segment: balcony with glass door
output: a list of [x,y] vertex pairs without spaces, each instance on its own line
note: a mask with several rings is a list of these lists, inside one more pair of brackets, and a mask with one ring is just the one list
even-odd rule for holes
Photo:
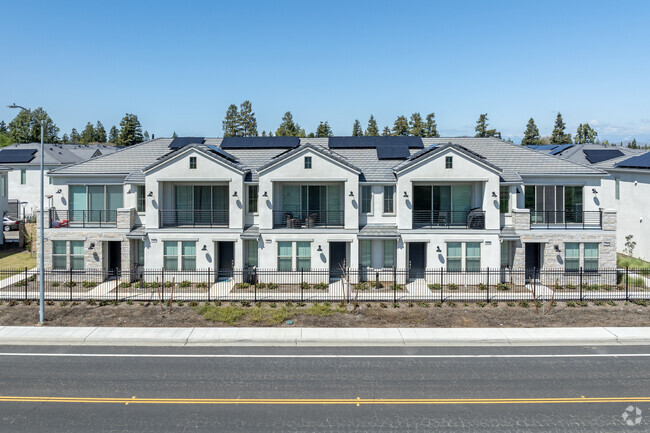
[[541,185],[525,185],[525,207],[530,210],[530,224],[532,229],[585,229],[602,227],[602,214],[601,210],[585,211],[583,204],[583,186]]
[[472,185],[467,184],[463,185],[413,185],[413,200],[412,225],[414,229],[462,228],[473,229],[485,229],[485,211],[480,208],[473,208]]
[[166,186],[173,191],[166,191],[167,198],[171,194],[171,203],[165,209],[159,210],[159,222],[161,228],[178,227],[204,227],[208,228],[217,227],[229,227],[229,189],[227,185],[176,185]]
[[63,210],[54,208],[50,209],[50,228],[108,228],[117,226],[117,209],[123,207],[123,185],[70,185],[68,199],[69,204],[67,210]]
[[344,228],[343,190],[343,186],[339,184],[333,185],[315,185],[283,184],[279,186],[281,191],[281,202],[278,207],[273,210],[273,228],[305,229],[318,228]]

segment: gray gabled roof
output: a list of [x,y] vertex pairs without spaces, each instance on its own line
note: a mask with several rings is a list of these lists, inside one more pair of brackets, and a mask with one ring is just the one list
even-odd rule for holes
[[[84,161],[92,158],[98,151],[102,154],[108,154],[117,151],[115,146],[100,144],[60,144],[44,143],[44,166],[63,166]],[[2,150],[7,149],[35,149],[34,159],[27,163],[6,164],[12,166],[40,166],[40,154],[41,144],[35,143],[18,143],[3,147]]]
[[241,164],[230,161],[217,153],[213,152],[207,147],[201,144],[190,144],[175,151],[170,151],[165,155],[157,159],[154,163],[147,166],[142,169],[142,172],[145,173],[190,150],[194,150],[202,154],[208,158],[216,159],[238,171],[243,172],[245,171]]
[[421,162],[426,158],[451,148],[473,160],[490,167],[499,172],[502,172],[501,168],[490,162],[486,158],[479,154],[471,151],[464,147],[454,143],[448,142],[449,143],[439,145],[433,144],[413,154],[405,161],[393,167],[395,172],[400,172],[408,168]]
[[302,144],[297,147],[279,154],[267,163],[257,168],[258,173],[263,171],[283,161],[292,157],[297,154],[306,150],[311,150],[327,158],[330,158],[345,166],[351,170],[361,174],[360,169],[347,161],[344,157],[329,149],[324,147],[307,142],[306,144]]

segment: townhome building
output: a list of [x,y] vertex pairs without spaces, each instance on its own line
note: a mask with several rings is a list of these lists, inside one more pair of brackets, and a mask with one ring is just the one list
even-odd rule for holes
[[483,269],[529,268],[531,279],[541,267],[573,271],[616,266],[616,211],[602,206],[598,198],[606,172],[493,138],[378,137],[298,138],[294,137],[160,138],[48,172],[59,193],[55,195],[47,212],[45,260],[47,268],[80,270],[161,269],[180,271],[211,269],[215,278],[226,278],[233,269],[266,269],[278,271],[328,269],[334,279],[342,269],[408,269],[413,279],[425,269],[443,269],[450,272],[471,272]]
[[590,166],[608,174],[602,179],[602,190],[598,197],[600,206],[617,210],[618,216],[618,224],[616,244],[618,252],[630,251],[628,247],[632,243],[636,244],[632,250],[634,256],[650,262],[650,151],[619,146],[607,146],[600,144],[582,144],[578,145],[548,146],[542,149],[566,160]]
[[[0,164],[12,169],[9,173],[8,178],[10,195],[7,204],[4,208],[10,216],[22,219],[28,217],[32,217],[40,205],[40,143],[20,143],[4,147],[0,151]],[[47,171],[58,168],[116,151],[116,146],[97,144],[89,145],[67,144],[58,144],[44,143],[44,169]],[[53,185],[51,179],[47,179],[44,188],[47,208],[54,206],[52,199],[56,193],[61,194],[58,187]]]

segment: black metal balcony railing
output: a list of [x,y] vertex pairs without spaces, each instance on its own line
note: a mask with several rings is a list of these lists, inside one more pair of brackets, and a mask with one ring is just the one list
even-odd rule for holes
[[228,227],[229,223],[229,210],[159,210],[159,223],[160,227]]
[[541,227],[563,229],[573,229],[602,228],[602,213],[600,210],[596,211],[583,211],[579,210],[563,211],[534,211],[530,210],[530,221],[531,227]]
[[485,229],[485,211],[481,209],[472,209],[468,211],[436,210],[413,210],[413,228],[461,228],[476,229],[480,230]]
[[115,227],[117,224],[117,210],[66,210],[50,209],[50,227],[54,228],[81,227]]
[[277,210],[273,210],[274,224],[274,228],[292,228],[296,229],[301,228],[330,227],[344,227],[344,210],[305,210],[301,211]]

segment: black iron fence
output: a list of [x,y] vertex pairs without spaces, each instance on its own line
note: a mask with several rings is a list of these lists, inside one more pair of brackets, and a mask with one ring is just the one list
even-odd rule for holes
[[602,211],[580,211],[576,210],[562,211],[530,211],[530,222],[531,226],[546,226],[546,228],[550,228],[573,229],[580,228],[584,229],[589,228],[602,228]]
[[414,228],[455,228],[462,227],[472,229],[485,229],[485,212],[481,209],[473,209],[468,211],[436,210],[413,210],[412,220]]
[[159,210],[159,223],[161,227],[228,227],[229,223],[229,209],[213,210]]
[[296,229],[303,228],[326,227],[344,227],[344,210],[273,210],[274,228],[292,228]]
[[[249,268],[216,270],[172,271],[161,269],[138,269],[107,272],[99,270],[46,270],[44,280],[45,299],[53,301],[123,301],[127,300],[140,301],[172,300],[193,301],[335,301],[377,301],[392,302],[411,301],[434,302],[474,302],[555,300],[560,301],[593,301],[650,299],[650,270],[608,269],[587,272],[583,268],[573,273],[559,269],[485,269],[475,272],[453,272],[442,269],[372,269],[368,268],[339,270],[321,269],[298,271],[283,271]],[[39,275],[36,269],[0,270],[0,300],[35,300],[39,298]]]
[[115,227],[117,223],[117,210],[67,210],[49,209],[50,227],[54,228],[79,227],[84,228],[89,227]]

